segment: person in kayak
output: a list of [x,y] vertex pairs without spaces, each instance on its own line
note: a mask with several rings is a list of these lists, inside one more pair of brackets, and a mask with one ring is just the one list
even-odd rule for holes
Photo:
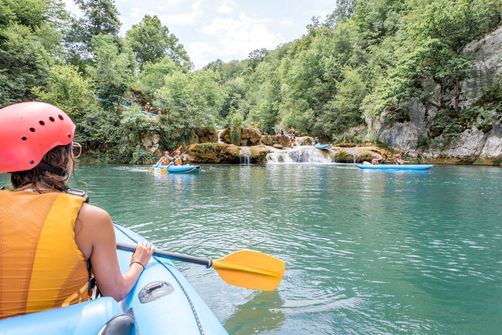
[[184,164],[186,160],[186,158],[181,154],[180,150],[176,150],[175,152],[174,159],[174,165],[179,166]]
[[405,163],[404,162],[401,158],[401,156],[399,153],[395,155],[395,162],[397,165],[401,165]]
[[174,159],[171,155],[170,157],[170,153],[167,149],[164,153],[164,155],[159,159],[155,165],[169,165]]
[[153,247],[149,242],[139,242],[131,259],[129,268],[123,275],[120,270],[116,250],[115,232],[110,216],[104,209],[88,204],[84,198],[68,188],[67,182],[73,170],[75,158],[79,156],[81,146],[74,142],[75,125],[67,114],[55,106],[40,102],[26,102],[8,106],[0,110],[0,173],[11,173],[12,190],[0,190],[0,319],[13,316],[55,308],[89,300],[92,294],[90,289],[95,281],[102,296],[110,296],[120,301],[130,292],[152,255]]
[[380,161],[382,160],[382,156],[378,154],[374,153],[373,152],[371,163],[373,165],[380,165]]

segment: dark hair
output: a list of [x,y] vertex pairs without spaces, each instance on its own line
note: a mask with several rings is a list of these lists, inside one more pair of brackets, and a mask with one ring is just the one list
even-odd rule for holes
[[[73,160],[71,153],[72,147],[72,143],[65,145],[56,146],[44,155],[40,164],[38,164],[35,168],[24,171],[12,172],[11,177],[11,182],[14,188],[19,188],[31,184],[35,186],[35,190],[39,192],[38,186],[43,185],[51,190],[60,191],[65,191],[68,187],[67,183],[68,177],[67,165],[71,158]],[[55,173],[50,167],[52,167],[63,172],[62,174]],[[46,166],[49,165],[49,170]]]

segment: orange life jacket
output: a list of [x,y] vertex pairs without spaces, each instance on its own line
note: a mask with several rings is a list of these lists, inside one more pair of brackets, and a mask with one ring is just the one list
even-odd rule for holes
[[84,301],[90,299],[88,288],[89,273],[86,260],[76,243],[74,229],[77,216],[84,201],[82,197],[55,192],[41,194],[32,192],[1,190],[0,195],[0,318],[50,309]]

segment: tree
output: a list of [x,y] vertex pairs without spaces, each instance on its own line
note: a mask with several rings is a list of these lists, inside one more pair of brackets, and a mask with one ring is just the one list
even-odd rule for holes
[[146,62],[144,65],[142,70],[131,88],[134,91],[141,94],[142,98],[147,101],[152,101],[154,97],[155,92],[164,85],[164,81],[167,76],[179,70],[179,69],[170,58],[165,57],[156,63]]
[[75,0],[75,3],[78,4],[85,16],[80,21],[85,30],[84,35],[85,41],[90,44],[92,37],[101,34],[106,35],[117,36],[121,24],[118,17],[119,15],[117,8],[115,7],[114,0]]
[[165,57],[169,57],[177,64],[189,70],[192,66],[189,57],[183,46],[179,43],[177,38],[172,34],[170,34],[168,28],[162,25],[157,16],[153,16],[146,15],[140,23],[133,26],[127,33],[127,41],[136,55],[136,58],[141,67],[147,62],[156,63]]
[[119,14],[113,0],[74,0],[83,13],[83,17],[79,19],[70,18],[64,35],[64,43],[67,53],[66,59],[72,64],[77,65],[82,69],[89,64],[89,60],[93,58],[93,48],[92,41],[94,36],[101,35],[111,35],[118,44],[118,34],[121,24],[118,18]]
[[189,137],[193,129],[208,127],[214,127],[218,112],[221,108],[223,101],[223,93],[221,88],[218,84],[217,74],[212,71],[207,70],[193,73],[176,72],[166,78],[164,86],[155,92],[156,97],[155,104],[161,107],[163,111],[166,111],[170,125],[173,129],[173,138],[180,140],[185,139]]
[[93,79],[98,97],[104,106],[110,106],[121,102],[129,88],[133,80],[133,75],[135,66],[134,61],[134,57],[131,49],[126,48],[121,52],[116,44],[112,35],[97,35],[92,39],[93,49],[95,56],[95,66],[89,66],[88,71]]
[[67,113],[77,122],[86,112],[96,108],[96,101],[90,80],[82,77],[75,66],[69,65],[56,65],[51,68],[47,85],[43,87],[36,87],[33,92],[41,100],[56,105]]
[[0,105],[26,100],[33,99],[32,89],[37,86],[44,85],[47,79],[49,68],[54,60],[46,48],[53,44],[45,40],[41,31],[46,31],[48,35],[52,32],[45,22],[45,4],[40,0],[24,0],[20,1],[8,0],[2,0],[0,6]]

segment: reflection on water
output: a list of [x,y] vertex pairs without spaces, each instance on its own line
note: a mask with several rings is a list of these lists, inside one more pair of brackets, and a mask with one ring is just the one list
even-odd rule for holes
[[238,306],[233,314],[224,322],[224,326],[230,334],[239,335],[246,335],[257,334],[280,328],[284,320],[284,316],[282,309],[283,302],[276,290],[269,292],[256,292],[252,293],[250,300],[243,304]]

